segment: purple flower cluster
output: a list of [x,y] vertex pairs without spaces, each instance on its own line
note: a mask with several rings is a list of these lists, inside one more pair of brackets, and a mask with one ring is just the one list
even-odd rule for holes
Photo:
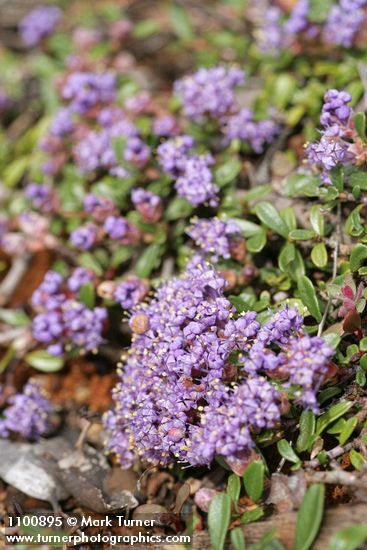
[[157,150],[158,156],[158,160],[164,172],[169,174],[176,179],[175,188],[180,196],[195,206],[208,202],[210,206],[217,206],[217,195],[219,188],[213,182],[212,174],[209,168],[214,162],[213,157],[209,154],[199,156],[190,152],[194,144],[194,140],[191,136],[183,135],[167,141],[159,146]]
[[234,67],[227,68],[222,66],[218,66],[209,69],[205,68],[200,68],[196,73],[187,76],[175,82],[174,89],[175,93],[179,96],[182,102],[185,115],[192,120],[200,123],[206,115],[218,120],[232,111],[235,101],[235,96],[234,92],[236,87],[244,83],[244,72],[238,68]]
[[366,0],[340,0],[339,4],[332,6],[328,15],[324,28],[324,38],[327,43],[339,45],[348,48],[352,46],[355,38],[365,19],[365,14],[363,9],[367,4]]
[[325,95],[320,121],[323,127],[320,140],[307,146],[306,153],[306,157],[309,163],[320,166],[322,170],[322,181],[325,183],[330,183],[328,171],[340,164],[349,164],[353,163],[354,157],[352,153],[351,142],[346,140],[350,137],[349,121],[353,110],[347,105],[351,101],[351,97],[347,92],[330,89]]
[[95,224],[91,223],[87,223],[80,226],[71,232],[70,236],[70,240],[73,246],[81,250],[88,250],[94,246],[98,239],[99,227]]
[[146,295],[148,291],[148,286],[146,282],[142,280],[135,276],[130,276],[124,282],[118,283],[115,289],[114,294],[114,299],[120,304],[122,308],[128,310],[132,308],[142,301]]
[[274,56],[278,54],[280,50],[284,47],[284,34],[281,20],[282,14],[282,10],[276,6],[271,6],[265,11],[263,20],[260,27],[257,30],[256,37],[259,50],[263,53],[269,53]]
[[24,386],[22,393],[16,394],[9,398],[9,404],[4,411],[4,417],[0,419],[0,431],[1,437],[6,437],[11,433],[19,434],[23,438],[33,441],[44,435],[48,434],[52,427],[51,418],[54,410],[45,393],[39,384],[31,380]]
[[194,138],[188,135],[183,135],[166,141],[157,147],[158,161],[163,171],[175,178],[182,172],[184,171],[186,161],[191,151],[195,144]]
[[83,114],[87,112],[93,107],[99,104],[108,104],[114,101],[116,93],[116,77],[114,73],[110,72],[99,73],[85,72],[76,72],[69,75],[66,82],[63,87],[62,92],[62,97],[69,102],[71,110],[76,113]]
[[309,8],[309,0],[298,0],[293,9],[289,18],[286,22],[284,26],[285,31],[289,35],[293,35],[304,31],[308,28],[309,22],[308,16]]
[[19,26],[19,29],[23,43],[28,47],[34,47],[44,38],[53,32],[55,27],[62,15],[62,11],[56,6],[39,6],[35,8],[22,19]]
[[285,369],[289,377],[290,383],[299,388],[295,393],[299,403],[303,406],[318,412],[318,405],[316,399],[316,393],[327,375],[328,369],[328,365],[335,351],[320,337],[311,337],[306,335],[301,338],[295,339],[291,339],[284,352],[285,356]]
[[248,142],[254,151],[259,154],[263,152],[265,145],[271,143],[279,132],[280,128],[276,122],[270,119],[266,119],[258,121],[254,121],[253,112],[249,109],[245,108],[227,118],[224,125],[223,130],[224,134],[230,139],[237,139]]
[[202,416],[200,426],[193,426],[190,431],[190,449],[188,453],[188,459],[191,465],[210,464],[216,456],[221,455],[230,461],[239,454],[239,449],[245,454],[254,446],[251,431],[274,427],[280,419],[279,394],[265,377],[249,378],[226,394],[220,406],[209,405]]
[[83,250],[89,250],[97,243],[107,236],[107,237],[124,245],[128,245],[135,244],[140,238],[140,233],[137,227],[131,221],[124,217],[118,215],[118,209],[111,199],[100,197],[92,193],[88,193],[84,200],[84,210],[93,218],[93,222],[88,222],[79,226],[71,232],[70,237],[71,244],[76,248]]
[[185,232],[194,240],[195,244],[201,248],[204,252],[211,255],[211,261],[216,262],[220,258],[229,259],[231,256],[231,247],[236,237],[240,236],[240,227],[232,220],[222,220],[216,217],[208,219],[196,219],[192,220],[192,224]]
[[150,157],[150,149],[139,136],[137,128],[128,120],[120,109],[106,108],[99,113],[98,120],[103,129],[90,131],[76,144],[74,153],[77,165],[83,173],[88,173],[100,169],[108,170],[110,174],[123,178],[129,175],[127,169],[118,165],[113,145],[116,138],[125,138],[125,145],[123,153],[126,161],[138,167],[144,166]]
[[37,209],[43,212],[48,212],[52,210],[54,201],[54,193],[52,188],[47,184],[43,184],[29,183],[25,190],[25,194],[27,198],[31,201],[33,206]]
[[58,273],[51,271],[47,272],[43,281],[32,297],[32,305],[41,312],[33,319],[32,329],[35,340],[48,345],[47,351],[54,355],[59,355],[75,346],[83,351],[91,351],[97,348],[103,341],[101,334],[107,317],[107,312],[105,308],[97,307],[89,309],[77,299],[72,289],[80,289],[82,285],[92,280],[92,276],[85,270],[77,269],[71,276],[68,282],[67,289],[63,289],[63,279]]
[[62,137],[70,133],[74,130],[75,126],[72,116],[72,110],[68,107],[63,107],[58,110],[54,116],[51,126],[51,135],[58,137]]
[[[118,454],[124,467],[128,467],[136,455],[154,464],[166,464],[176,459],[194,465],[211,463],[216,454],[222,454],[229,461],[245,456],[253,446],[253,431],[273,427],[280,417],[280,395],[264,375],[271,373],[273,377],[281,365],[292,383],[300,388],[298,398],[313,406],[310,394],[318,390],[328,361],[332,353],[329,347],[310,337],[303,337],[301,332],[303,320],[295,310],[286,308],[279,310],[262,327],[255,312],[247,312],[235,318],[235,309],[224,295],[225,281],[217,272],[196,256],[189,264],[183,276],[169,281],[158,288],[155,298],[134,308],[130,320],[130,326],[133,332],[132,343],[120,381],[114,391],[115,410],[107,414],[105,423],[110,435],[109,449]],[[307,360],[308,375],[303,374],[304,358],[320,351],[315,366]],[[233,354],[237,354],[237,362],[232,362]]]
[[161,115],[154,120],[153,127],[153,133],[158,136],[163,137],[174,137],[178,135],[180,131],[177,121],[173,115]]
[[137,188],[132,191],[131,195],[131,199],[136,209],[142,216],[143,220],[151,223],[156,222],[161,218],[162,214],[162,205],[160,197],[142,188]]

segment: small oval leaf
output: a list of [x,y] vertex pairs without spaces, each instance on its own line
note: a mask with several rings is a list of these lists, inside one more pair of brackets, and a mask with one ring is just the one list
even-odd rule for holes
[[304,497],[297,516],[295,546],[295,550],[308,550],[312,545],[320,528],[324,511],[324,486],[320,484],[314,484],[309,488]]
[[220,493],[213,498],[210,504],[208,515],[208,526],[212,547],[216,550],[223,550],[231,515],[231,499],[229,495],[225,493]]

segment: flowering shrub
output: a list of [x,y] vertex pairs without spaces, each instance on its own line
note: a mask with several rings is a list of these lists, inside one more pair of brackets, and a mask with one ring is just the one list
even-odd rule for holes
[[[77,416],[84,397],[79,377],[84,373],[94,389],[93,368],[113,391],[96,409],[103,412],[103,433],[110,459],[141,474],[148,465],[171,469],[173,483],[187,480],[186,466],[196,483],[207,467],[233,470],[224,494],[225,470],[218,475],[218,487],[200,487],[192,502],[210,514],[210,499],[227,501],[231,526],[261,518],[267,501],[272,472],[318,469],[332,485],[343,483],[333,474],[343,468],[362,470],[365,466],[366,315],[367,237],[365,214],[367,184],[364,39],[367,27],[367,3],[363,0],[294,1],[230,2],[164,4],[153,18],[134,13],[135,0],[123,9],[115,3],[97,2],[92,8],[73,0],[63,13],[56,5],[36,7],[19,24],[19,50],[6,50],[0,85],[0,270],[0,355],[0,437],[34,441],[57,430],[54,415],[63,408]],[[75,388],[79,396],[63,400],[67,388]],[[27,378],[35,368],[45,384]],[[244,474],[245,499],[238,476]],[[44,394],[43,386],[50,388],[50,402]]]

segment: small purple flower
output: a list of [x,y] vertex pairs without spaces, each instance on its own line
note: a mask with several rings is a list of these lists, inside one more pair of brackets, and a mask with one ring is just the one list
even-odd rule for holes
[[240,235],[240,229],[236,223],[232,220],[221,220],[215,217],[210,219],[193,219],[192,224],[186,232],[203,251],[212,255],[210,260],[217,261],[220,257],[228,260],[231,256],[231,243],[234,237]]
[[195,207],[201,204],[207,203],[211,206],[217,206],[218,203],[217,194],[219,190],[218,186],[213,183],[212,174],[208,166],[213,162],[211,157],[206,157],[193,156],[185,161],[183,171],[177,179],[175,183],[175,188],[179,196],[185,199]]
[[70,74],[62,90],[62,97],[70,102],[70,107],[74,112],[82,114],[88,111],[99,103],[104,104],[112,102],[115,98],[116,92],[116,77],[114,73],[110,72],[99,73],[85,72],[79,72]]
[[110,216],[105,220],[104,227],[105,231],[111,239],[115,240],[119,240],[124,238],[128,235],[129,229],[129,223],[127,219],[120,216]]
[[44,306],[51,296],[54,296],[60,292],[61,286],[63,281],[62,276],[58,273],[54,271],[48,271],[45,275],[43,281],[39,287],[34,292],[32,296],[32,304],[35,306]]
[[300,387],[300,389],[295,393],[298,403],[304,407],[318,412],[318,407],[316,395],[327,374],[330,361],[335,352],[322,338],[306,335],[300,338],[295,338],[291,339],[284,351],[286,357],[284,369],[289,376],[290,383]]
[[6,436],[8,432],[13,432],[18,434],[25,439],[34,441],[45,435],[48,435],[52,427],[51,419],[54,409],[40,385],[35,381],[30,380],[24,387],[22,393],[16,394],[9,398],[9,404],[4,413],[4,418],[0,420],[0,432],[2,436]]
[[143,167],[147,162],[150,156],[151,151],[150,147],[146,145],[142,139],[138,137],[131,137],[127,139],[126,146],[124,152],[124,157],[126,161],[138,167]]
[[96,243],[98,235],[98,227],[94,224],[89,223],[79,226],[77,229],[73,230],[70,236],[70,239],[73,246],[81,250],[89,250]]
[[273,56],[278,55],[279,51],[284,47],[285,41],[284,31],[281,22],[282,10],[276,6],[271,6],[266,11],[264,15],[264,19],[261,26],[257,31],[257,45],[261,52],[274,55]]
[[93,193],[88,193],[85,197],[83,203],[84,208],[87,213],[91,215],[94,219],[101,222],[105,220],[109,215],[113,215],[117,212],[117,208],[112,200],[107,198],[98,196]]
[[329,89],[324,96],[324,101],[322,109],[322,113],[320,119],[321,124],[326,127],[335,125],[342,126],[346,126],[353,110],[351,108],[348,104],[352,99],[351,95],[347,92],[334,89]]
[[125,108],[130,111],[136,114],[140,114],[149,111],[152,105],[151,97],[146,91],[143,91],[125,100]]
[[145,221],[153,223],[157,221],[161,218],[162,214],[162,205],[160,197],[142,188],[137,188],[132,191],[131,195],[131,199],[134,205],[137,210],[142,216]]
[[123,308],[128,310],[135,306],[140,302],[141,302],[147,293],[148,288],[146,283],[137,277],[131,276],[124,281],[118,284],[115,290],[114,294],[114,298]]
[[234,92],[236,87],[244,83],[244,72],[238,68],[234,67],[227,68],[223,66],[218,66],[210,69],[204,68],[200,68],[196,73],[186,76],[180,80],[176,81],[174,87],[175,92],[180,98],[182,102],[185,115],[192,120],[199,122],[207,115],[215,119],[219,119],[232,111],[235,104],[235,96]]
[[153,133],[158,136],[163,137],[174,137],[178,135],[180,131],[178,124],[174,116],[169,114],[167,115],[162,115],[158,117],[154,120],[153,127]]
[[62,15],[62,11],[57,6],[45,5],[36,7],[21,20],[19,27],[20,32],[23,43],[28,47],[34,47],[45,37],[52,33]]
[[308,13],[309,11],[309,0],[298,0],[292,11],[290,16],[286,23],[285,22],[284,28],[287,34],[292,35],[305,31],[309,25]]
[[54,194],[52,189],[48,184],[43,184],[29,183],[25,190],[25,194],[28,199],[30,199],[34,207],[44,212],[48,212],[52,210]]
[[43,343],[49,343],[58,338],[62,335],[63,331],[63,327],[61,315],[58,311],[50,311],[49,312],[40,314],[35,317],[33,321],[32,328],[33,335],[36,340]]
[[169,174],[173,177],[175,177],[184,169],[184,165],[188,157],[188,153],[193,147],[196,141],[191,136],[183,135],[172,139],[168,140],[161,144],[157,149],[158,159],[159,163],[163,170],[165,172]]
[[362,25],[365,18],[364,10],[362,9],[366,4],[366,0],[340,0],[339,4],[332,6],[328,15],[324,28],[324,39],[326,43],[340,45],[346,48],[351,47],[358,32]]
[[238,139],[249,142],[253,150],[258,154],[262,153],[266,144],[270,144],[279,133],[280,129],[278,124],[270,119],[258,121],[254,121],[252,110],[244,108],[237,113],[227,118],[224,125],[223,130],[227,138],[231,139]]
[[72,116],[72,112],[70,108],[66,107],[59,109],[54,116],[51,126],[51,135],[58,137],[62,137],[70,133],[74,130],[75,126]]
[[73,292],[78,292],[82,286],[88,283],[93,281],[94,277],[93,273],[89,270],[85,268],[79,267],[74,269],[67,282],[67,287]]

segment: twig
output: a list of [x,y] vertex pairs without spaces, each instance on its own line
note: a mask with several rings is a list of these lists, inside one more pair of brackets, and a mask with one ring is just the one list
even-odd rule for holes
[[31,257],[31,253],[27,253],[16,257],[13,262],[7,274],[0,285],[0,305],[2,306],[6,304],[12,295],[15,291],[23,276],[27,270]]
[[335,484],[339,484],[347,486],[367,486],[367,480],[365,472],[348,472],[344,470],[338,469],[337,470],[327,471],[305,471],[306,479],[308,483],[318,483]]
[[[337,212],[336,233],[334,246],[333,257],[333,263],[332,280],[336,279],[337,273],[339,248],[340,244],[341,236],[341,205],[342,204],[338,203],[337,208]],[[330,296],[327,302],[323,316],[319,325],[317,335],[321,336],[325,325],[332,300],[332,296]]]
[[[360,439],[356,438],[355,440],[345,445],[339,445],[328,451],[326,453],[328,460],[331,460],[340,456],[351,450],[353,448],[357,446],[358,447],[360,443]],[[315,459],[308,461],[303,462],[306,468],[315,468],[321,465],[319,461],[316,457]]]

